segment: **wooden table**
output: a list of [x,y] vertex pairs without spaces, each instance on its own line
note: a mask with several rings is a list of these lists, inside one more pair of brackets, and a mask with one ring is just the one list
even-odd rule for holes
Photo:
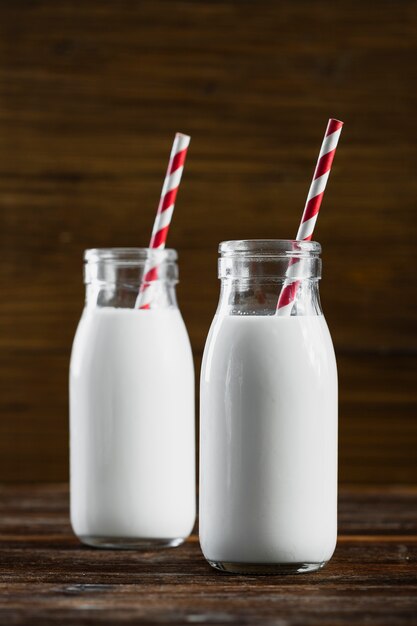
[[145,553],[102,551],[83,547],[71,533],[68,517],[68,488],[62,484],[0,487],[0,530],[1,550],[0,579],[0,624],[58,624],[62,625],[155,623],[180,624],[265,624],[278,626],[343,624],[394,625],[417,623],[417,488],[342,488],[340,496],[340,534],[335,556],[327,567],[319,573],[282,577],[250,577],[223,575],[212,570],[202,557],[196,535],[180,548]]

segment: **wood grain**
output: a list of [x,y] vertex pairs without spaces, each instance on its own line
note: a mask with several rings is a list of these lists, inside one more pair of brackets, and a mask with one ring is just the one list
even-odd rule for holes
[[166,623],[173,624],[274,624],[287,626],[341,624],[397,625],[412,624],[417,612],[417,526],[414,512],[417,507],[417,490],[410,488],[344,488],[340,495],[339,538],[335,555],[325,569],[315,574],[279,577],[268,576],[252,577],[223,575],[210,568],[201,554],[196,535],[179,548],[145,553],[95,550],[83,547],[71,533],[68,520],[68,494],[66,486],[0,487],[0,542],[2,558],[0,564],[0,624],[63,624],[67,625],[94,624]]
[[4,480],[65,480],[67,476],[67,371],[71,342],[82,306],[81,257],[85,247],[147,245],[173,132],[180,129],[193,137],[169,244],[180,250],[180,302],[198,362],[217,299],[216,251],[219,240],[239,238],[290,237],[295,233],[323,130],[330,114],[346,121],[316,233],[323,246],[324,274],[321,296],[338,355],[341,377],[341,478],[349,481],[416,482],[416,394],[411,375],[417,359],[417,295],[414,260],[417,250],[416,107],[417,1],[375,3],[370,0],[337,2],[185,1],[156,0],[110,2],[73,0],[5,0],[0,3],[0,237],[2,256],[0,267],[1,304],[0,309],[0,478]]

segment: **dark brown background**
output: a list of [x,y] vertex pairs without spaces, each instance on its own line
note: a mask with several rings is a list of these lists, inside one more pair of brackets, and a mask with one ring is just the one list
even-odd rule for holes
[[180,304],[189,329],[198,367],[205,338],[217,301],[216,247],[225,238],[294,237],[327,118],[334,115],[346,122],[316,232],[324,248],[323,304],[334,339],[340,370],[340,480],[358,482],[416,482],[417,408],[416,265],[416,99],[417,3],[409,1],[316,2],[236,1],[24,1],[0,1],[0,168],[1,236],[0,373],[0,481],[58,481],[67,479],[67,378],[70,347],[82,306],[81,257],[85,247],[147,245],[174,131],[191,133],[192,142],[169,243],[181,252]]

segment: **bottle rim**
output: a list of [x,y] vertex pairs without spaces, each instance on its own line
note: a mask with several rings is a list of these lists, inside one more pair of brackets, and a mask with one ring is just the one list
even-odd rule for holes
[[91,248],[84,251],[83,259],[85,264],[107,262],[125,265],[132,265],[143,264],[147,261],[151,261],[157,264],[177,262],[178,256],[177,251],[171,248],[159,249],[146,248],[120,247],[115,248]]
[[322,263],[320,257],[321,247],[318,242],[308,241],[262,239],[254,240],[232,240],[222,242],[219,246],[220,256],[218,260],[218,277],[223,280],[240,280],[260,282],[265,281],[274,281],[281,282],[285,280],[320,280]]
[[240,257],[248,258],[249,257],[254,258],[259,257],[263,258],[272,257],[318,257],[321,253],[321,244],[315,241],[286,240],[280,239],[252,239],[248,240],[228,240],[220,243],[218,250],[222,257],[232,257],[236,255]]

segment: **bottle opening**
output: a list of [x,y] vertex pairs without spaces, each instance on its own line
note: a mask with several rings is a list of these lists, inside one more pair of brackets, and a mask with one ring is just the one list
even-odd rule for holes
[[178,282],[177,252],[173,249],[126,248],[87,249],[84,253],[84,282],[88,284],[93,282],[114,283],[122,283],[135,289],[139,287],[146,273],[153,268],[158,267],[157,277],[153,282],[165,282],[174,283]]
[[154,261],[159,264],[169,262],[175,262],[178,257],[176,250],[172,249],[129,248],[95,248],[85,250],[84,255],[84,263],[106,262],[121,265],[133,265],[144,264],[148,261]]
[[246,257],[255,256],[263,257],[268,256],[276,257],[277,256],[291,257],[296,256],[319,256],[321,253],[321,246],[318,242],[312,241],[282,240],[274,239],[256,239],[252,240],[230,240],[219,243],[219,251],[222,256],[230,256],[237,255]]
[[281,281],[289,278],[289,272],[292,280],[302,280],[306,279],[317,280],[321,278],[321,246],[318,242],[310,241],[284,240],[271,240],[245,240],[225,241],[219,244],[220,257],[219,262],[219,278],[223,279]]

